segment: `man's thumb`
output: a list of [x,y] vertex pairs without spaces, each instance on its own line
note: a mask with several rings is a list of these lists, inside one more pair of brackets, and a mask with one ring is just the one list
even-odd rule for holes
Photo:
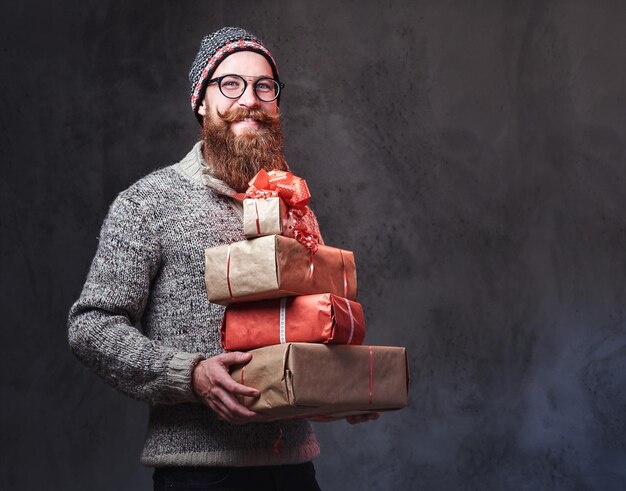
[[231,352],[222,354],[222,362],[227,365],[237,364],[241,363],[245,363],[251,360],[252,356],[250,353],[240,352]]

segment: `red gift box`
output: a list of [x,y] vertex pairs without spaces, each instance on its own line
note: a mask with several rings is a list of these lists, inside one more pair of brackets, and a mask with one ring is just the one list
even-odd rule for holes
[[296,342],[361,345],[365,335],[365,326],[362,308],[359,303],[328,293],[228,305],[224,316],[221,331],[222,346],[227,350],[247,350],[281,343]]

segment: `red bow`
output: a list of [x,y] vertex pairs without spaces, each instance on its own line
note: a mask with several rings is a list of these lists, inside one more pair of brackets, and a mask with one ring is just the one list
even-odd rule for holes
[[303,222],[303,218],[309,211],[308,205],[311,196],[305,180],[292,174],[291,172],[278,170],[266,171],[262,168],[249,182],[249,189],[243,194],[234,195],[237,199],[280,197],[288,207],[288,220],[291,236],[307,247],[311,255],[316,253],[318,245],[318,235],[310,231]]
[[290,172],[286,171],[274,170],[267,172],[262,168],[249,182],[249,187],[245,194],[246,198],[255,198],[280,197],[290,208],[301,209],[306,208],[309,203],[311,195],[305,180],[294,175]]

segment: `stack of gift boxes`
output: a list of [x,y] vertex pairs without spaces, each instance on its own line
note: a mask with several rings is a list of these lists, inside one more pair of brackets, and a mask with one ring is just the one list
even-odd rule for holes
[[305,182],[288,172],[274,171],[268,173],[261,171],[252,181],[243,198],[245,241],[207,249],[205,253],[205,281],[209,301],[227,306],[222,323],[221,341],[225,351],[252,351],[251,362],[230,372],[236,382],[259,389],[259,399],[242,398],[241,402],[267,421],[291,418],[331,419],[375,411],[398,409],[407,406],[408,372],[406,350],[400,347],[363,346],[365,331],[362,307],[356,302],[357,284],[353,252],[318,244],[317,237],[307,224],[309,194]]

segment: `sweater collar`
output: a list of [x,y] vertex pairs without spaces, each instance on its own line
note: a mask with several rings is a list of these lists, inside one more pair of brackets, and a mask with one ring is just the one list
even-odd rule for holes
[[202,142],[200,141],[195,144],[191,150],[181,161],[173,166],[176,170],[193,181],[206,186],[218,193],[229,197],[237,193],[236,191],[219,179],[213,176],[210,167],[205,161],[202,155]]

